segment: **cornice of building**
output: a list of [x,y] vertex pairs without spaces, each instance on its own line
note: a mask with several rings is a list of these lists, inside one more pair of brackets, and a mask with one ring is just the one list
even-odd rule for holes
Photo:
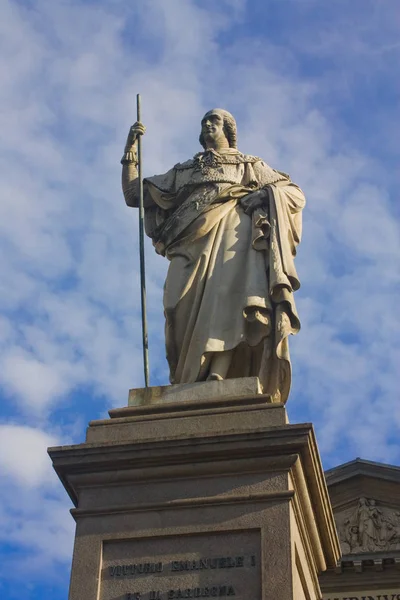
[[325,471],[325,475],[328,487],[357,476],[373,477],[390,481],[400,484],[400,467],[398,466],[365,460],[357,457],[356,459]]

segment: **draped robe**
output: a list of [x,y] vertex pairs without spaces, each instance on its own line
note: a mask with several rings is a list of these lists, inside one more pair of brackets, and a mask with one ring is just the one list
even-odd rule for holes
[[[187,383],[205,380],[209,374],[211,360],[216,352],[233,350],[227,377],[258,376],[264,392],[275,402],[286,402],[290,390],[291,374],[288,335],[298,333],[300,326],[293,295],[300,285],[293,260],[301,235],[301,211],[305,203],[303,193],[286,175],[271,168],[259,158],[243,154],[232,148],[219,152],[209,150],[198,154],[191,160],[178,164],[165,174],[144,179],[146,232],[152,239],[157,252],[166,256],[170,263],[164,289],[165,335],[171,383]],[[246,205],[247,194],[262,188],[268,193],[260,206]]]

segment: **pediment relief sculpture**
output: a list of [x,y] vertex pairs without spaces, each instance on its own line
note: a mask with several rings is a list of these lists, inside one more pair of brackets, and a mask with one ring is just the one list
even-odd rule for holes
[[386,551],[393,550],[400,550],[400,510],[395,510],[380,506],[378,506],[376,500],[363,497],[359,500],[357,509],[350,509],[335,516],[337,526],[343,554],[356,554],[368,552]]

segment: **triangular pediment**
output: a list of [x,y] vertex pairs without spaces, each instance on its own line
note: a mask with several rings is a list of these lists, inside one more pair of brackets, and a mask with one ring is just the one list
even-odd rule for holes
[[395,552],[400,550],[400,468],[389,465],[357,459],[356,460],[326,472],[326,478],[342,550],[343,555],[383,552]]

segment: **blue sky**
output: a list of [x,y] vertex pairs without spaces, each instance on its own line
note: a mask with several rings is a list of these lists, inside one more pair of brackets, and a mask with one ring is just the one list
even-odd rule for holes
[[[303,286],[296,296],[303,329],[290,343],[295,377],[288,407],[291,422],[314,422],[325,469],[358,457],[400,465],[398,376],[400,331],[397,306],[399,295],[398,121],[400,40],[398,0],[168,0],[25,0],[3,1],[0,6],[0,193],[0,598],[32,600],[66,600],[74,529],[68,497],[51,469],[46,446],[82,442],[87,420],[104,417],[108,408],[125,405],[129,388],[142,386],[137,215],[125,206],[120,188],[120,159],[129,127],[135,119],[135,93],[142,93],[142,118],[148,128],[144,141],[145,174],[159,173],[198,152],[199,121],[206,110],[219,105],[237,117],[240,150],[263,157],[271,166],[290,173],[307,195],[303,240],[296,262]],[[167,263],[146,244],[152,384],[168,382],[163,347],[162,289]]]

